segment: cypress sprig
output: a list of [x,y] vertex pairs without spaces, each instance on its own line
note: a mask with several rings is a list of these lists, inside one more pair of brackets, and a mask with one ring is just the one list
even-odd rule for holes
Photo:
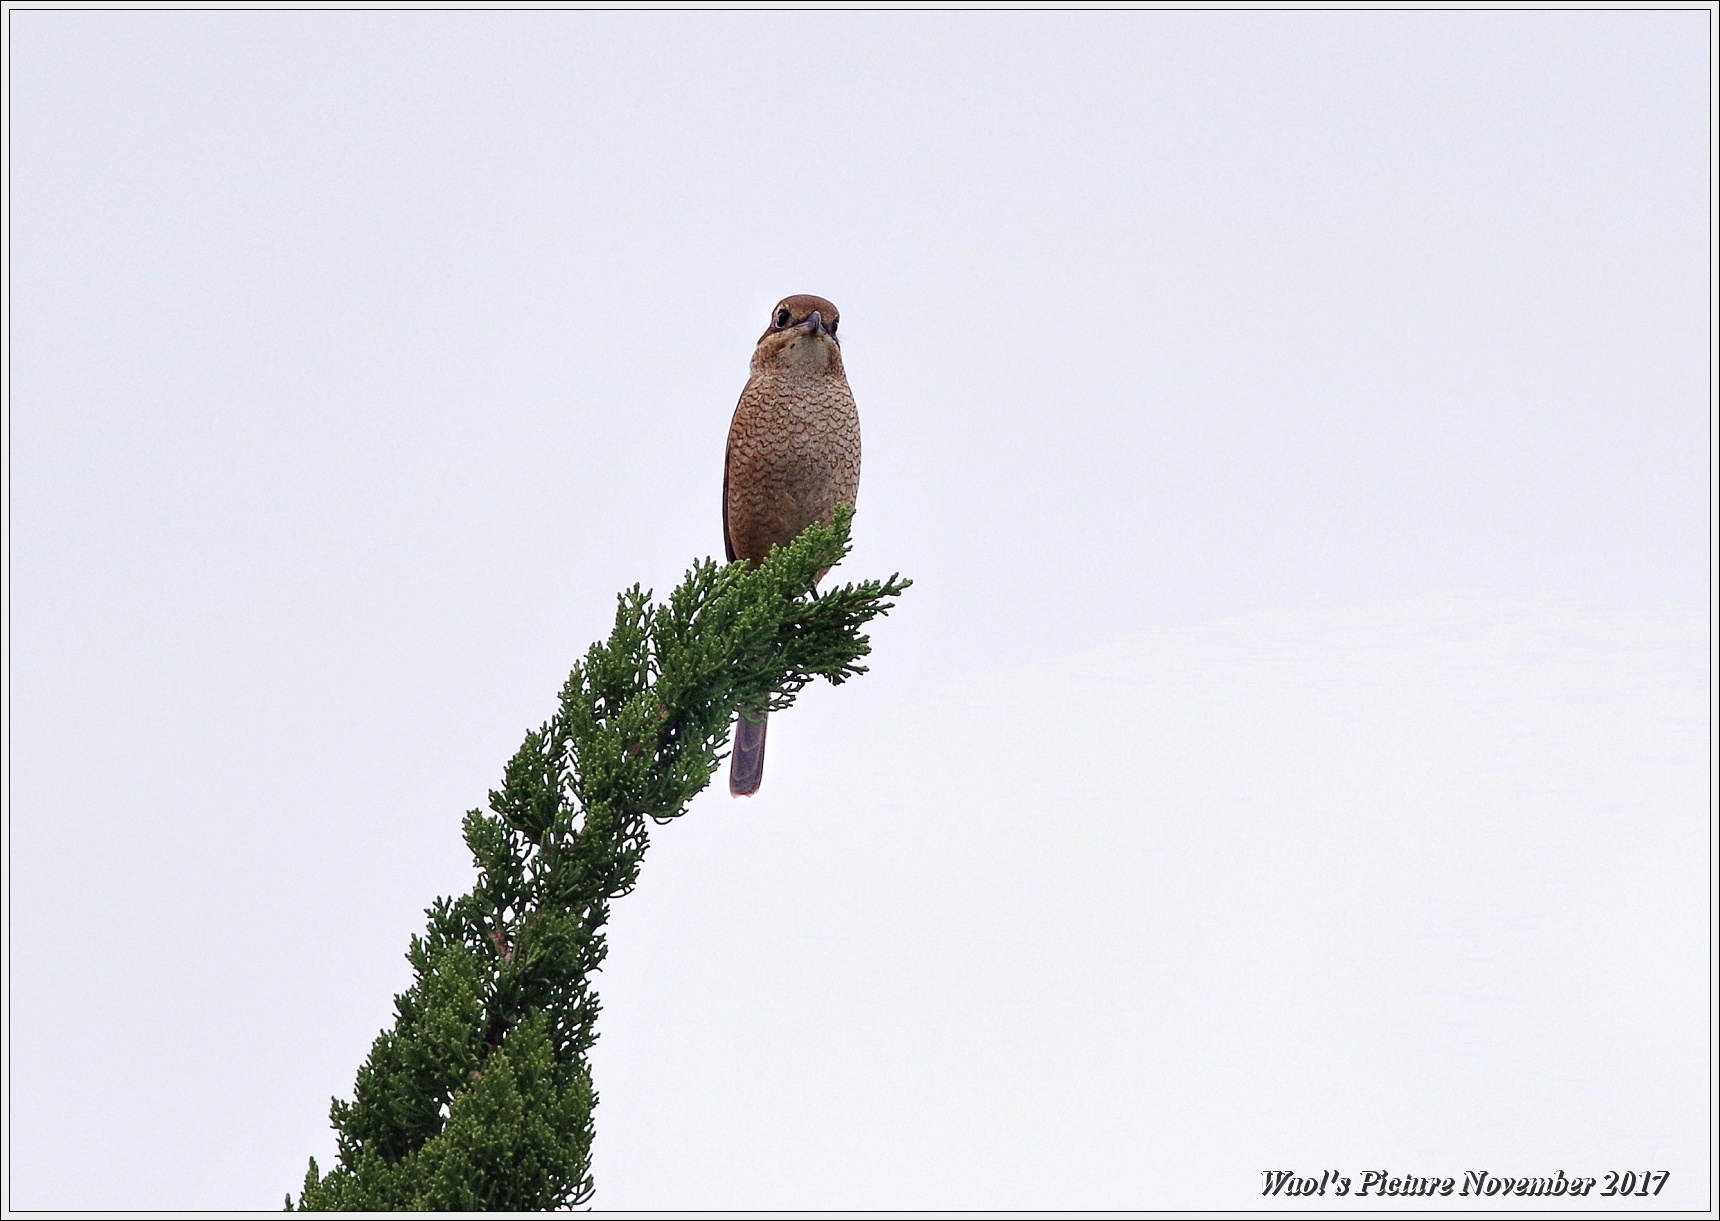
[[588,1059],[600,1006],[590,980],[606,955],[605,926],[610,902],[635,886],[651,822],[679,818],[717,769],[735,712],[787,709],[801,689],[819,677],[836,685],[863,672],[870,641],[859,630],[911,584],[898,576],[812,593],[816,578],[847,555],[851,508],[841,506],[831,527],[815,525],[754,569],[702,560],[661,604],[637,586],[619,595],[614,631],[572,668],[550,721],[528,733],[484,811],[469,811],[462,828],[479,875],[470,893],[431,904],[426,931],[408,949],[415,982],[395,999],[395,1026],[379,1034],[357,1076],[352,1102],[332,1102],[340,1164],[323,1176],[313,1158],[296,1207],[301,1210],[542,1211],[584,1204],[595,1190],[590,1169],[595,1094]]

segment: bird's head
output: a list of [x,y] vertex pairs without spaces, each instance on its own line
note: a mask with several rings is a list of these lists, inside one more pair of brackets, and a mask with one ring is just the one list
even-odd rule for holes
[[806,371],[841,370],[840,344],[837,335],[839,313],[832,303],[820,297],[803,294],[786,297],[773,308],[768,328],[758,341],[753,360],[754,367],[798,368]]

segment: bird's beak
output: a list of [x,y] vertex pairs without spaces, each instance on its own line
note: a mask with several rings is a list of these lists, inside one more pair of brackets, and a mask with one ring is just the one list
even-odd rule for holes
[[826,334],[827,330],[821,316],[820,312],[815,310],[797,329],[806,335],[817,335]]

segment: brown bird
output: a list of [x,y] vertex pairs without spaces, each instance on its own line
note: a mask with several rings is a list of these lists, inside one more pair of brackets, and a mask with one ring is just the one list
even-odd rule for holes
[[[839,315],[835,305],[817,296],[795,294],[778,303],[752,357],[750,377],[740,397],[728,436],[722,497],[726,557],[757,565],[774,545],[786,545],[814,522],[830,523],[835,505],[855,503],[861,458],[858,414],[845,374],[837,334]],[[730,791],[735,796],[755,794],[761,784],[767,721],[738,715],[731,758]]]

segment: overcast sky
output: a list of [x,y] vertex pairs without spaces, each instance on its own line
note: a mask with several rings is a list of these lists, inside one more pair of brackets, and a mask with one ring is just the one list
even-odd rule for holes
[[1709,1208],[1708,667],[1709,12],[10,12],[10,1208],[271,1208],[335,1147],[326,1120],[410,978],[403,954],[430,901],[472,884],[458,828],[634,581],[667,591],[694,558],[719,553],[722,442],[753,344],[777,298],[808,291],[836,301],[866,448],[851,578],[905,572],[916,584],[874,632],[873,673],[774,718],[764,792],[737,803],[719,785],[654,837],[638,891],[615,904],[597,1050],[599,1207],[1256,1208],[1263,1169],[1525,1174],[1671,1170],[1659,1206]]

